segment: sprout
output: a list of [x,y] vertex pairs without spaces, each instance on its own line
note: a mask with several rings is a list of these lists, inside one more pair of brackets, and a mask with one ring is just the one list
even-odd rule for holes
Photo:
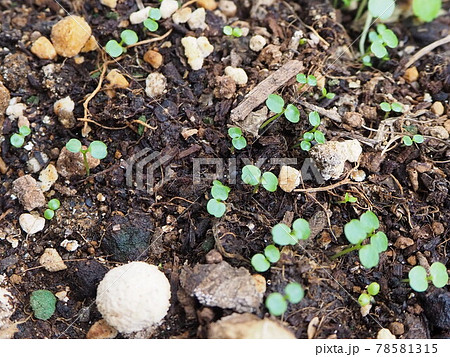
[[359,296],[358,301],[358,302],[362,308],[363,307],[375,301],[373,297],[377,295],[379,293],[380,289],[380,285],[376,282],[372,282],[367,288],[367,293],[363,293]]
[[297,107],[292,104],[288,104],[285,108],[285,102],[281,96],[274,94],[270,94],[267,99],[265,103],[268,108],[271,112],[275,113],[275,115],[266,120],[259,128],[262,129],[282,115],[284,114],[287,120],[293,123],[298,123],[300,119],[300,113]]
[[253,165],[247,165],[243,167],[241,177],[244,183],[248,184],[255,187],[255,192],[256,192],[260,184],[269,192],[276,192],[278,185],[278,179],[274,174],[270,172],[266,172],[262,175],[259,168]]
[[95,141],[91,142],[91,143],[87,149],[83,149],[81,142],[77,139],[70,139],[66,144],[66,149],[71,152],[76,153],[80,152],[82,153],[87,176],[89,176],[90,171],[89,166],[87,159],[87,153],[90,153],[91,156],[100,160],[107,156],[107,145],[100,141]]
[[310,234],[310,229],[309,224],[306,220],[299,218],[293,222],[292,231],[285,223],[280,223],[274,226],[271,231],[273,237],[273,241],[277,244],[282,246],[289,245],[293,245],[297,244],[299,240],[307,240]]
[[424,142],[424,137],[421,135],[416,134],[411,137],[406,135],[402,137],[402,141],[405,146],[412,146],[414,142],[415,143],[419,144]]
[[115,40],[109,40],[105,46],[105,50],[111,57],[115,58],[121,55],[126,52],[126,47],[123,46],[124,44],[128,46],[132,45],[138,42],[138,37],[136,33],[132,30],[123,30],[120,35],[121,39],[120,43]]
[[251,260],[251,263],[254,269],[258,272],[263,272],[267,271],[270,267],[270,263],[276,263],[280,258],[280,253],[278,249],[278,248],[273,245],[270,245],[266,247],[264,251],[264,255],[260,253],[254,255]]
[[243,35],[243,31],[239,27],[233,28],[230,26],[224,26],[223,31],[224,34],[228,36],[236,37],[237,38],[242,36]]
[[279,316],[283,315],[286,311],[288,306],[288,302],[295,304],[299,303],[303,299],[304,295],[304,289],[299,283],[293,282],[287,285],[284,290],[284,295],[277,292],[271,294],[266,298],[265,304],[271,314],[275,316]]
[[428,276],[426,269],[421,266],[416,266],[411,269],[408,275],[410,287],[414,290],[418,292],[423,292],[427,290],[429,281],[431,281],[434,286],[438,288],[441,288],[447,285],[449,277],[448,276],[447,270],[445,265],[439,262],[434,262],[430,267]]
[[346,192],[343,200],[342,201],[338,201],[338,203],[345,203],[343,204],[350,202],[350,203],[354,203],[357,202],[357,198],[353,196]]
[[241,129],[237,127],[233,127],[228,129],[228,134],[232,139],[232,144],[235,149],[240,150],[244,149],[247,145],[247,142],[243,134]]
[[54,216],[55,215],[55,211],[60,207],[60,201],[57,199],[51,199],[48,203],[47,205],[48,207],[49,208],[44,211],[44,216],[47,220],[51,220]]
[[19,133],[16,133],[14,134],[10,137],[10,141],[11,145],[17,148],[18,148],[22,147],[25,141],[25,137],[31,134],[31,129],[27,126],[21,126],[19,129]]
[[218,218],[222,217],[226,211],[226,206],[224,202],[228,197],[228,195],[231,190],[230,188],[224,185],[218,180],[214,180],[213,185],[211,189],[211,195],[213,198],[208,201],[207,205],[207,209],[208,213]]
[[321,131],[317,130],[318,126],[322,123],[320,117],[317,111],[311,111],[308,116],[309,123],[314,127],[307,132],[303,134],[303,139],[300,143],[300,148],[305,151],[309,151],[313,145],[311,144],[314,140],[317,144],[321,144],[325,143],[326,139],[324,135]]

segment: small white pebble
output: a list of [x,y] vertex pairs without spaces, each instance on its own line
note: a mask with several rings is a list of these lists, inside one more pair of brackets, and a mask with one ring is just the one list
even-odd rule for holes
[[190,36],[182,38],[181,42],[184,48],[185,55],[186,55],[189,64],[193,70],[198,70],[202,68],[204,58],[205,58],[214,51],[214,47],[210,44],[207,38],[202,36],[202,37],[197,38]]
[[68,240],[66,239],[62,242],[61,242],[60,246],[64,248],[69,252],[73,252],[77,250],[79,246],[79,243],[75,240]]
[[205,21],[206,19],[206,12],[204,8],[199,8],[192,12],[192,13],[188,21],[187,21],[189,26],[191,30],[201,29],[202,30],[206,28],[207,26]]
[[167,79],[166,78],[163,74],[156,72],[149,74],[146,80],[146,87],[145,91],[147,95],[151,98],[153,98],[162,95],[165,91],[167,83]]
[[235,68],[231,66],[227,66],[225,69],[225,74],[230,77],[239,85],[245,85],[248,81],[248,77],[244,69],[240,68]]
[[172,16],[172,19],[175,24],[183,24],[187,22],[190,19],[192,12],[191,8],[188,7],[177,10]]
[[145,7],[145,8],[132,13],[131,13],[129,18],[131,24],[139,24],[145,21],[148,17],[151,7]]
[[175,0],[163,0],[161,3],[160,7],[161,17],[164,19],[169,18],[178,9],[178,2]]
[[258,52],[262,50],[266,44],[267,42],[265,38],[263,36],[259,35],[254,35],[250,40],[249,46],[252,51]]

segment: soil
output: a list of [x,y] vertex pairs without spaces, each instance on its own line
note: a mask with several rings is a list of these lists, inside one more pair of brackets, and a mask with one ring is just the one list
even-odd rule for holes
[[[250,35],[238,38],[223,36],[224,19],[208,9],[206,30],[191,31],[185,24],[176,25],[169,20],[160,21],[160,28],[151,36],[142,26],[123,24],[137,8],[135,0],[121,0],[114,11],[95,0],[59,1],[67,12],[85,17],[100,45],[118,36],[124,27],[135,30],[141,40],[155,35],[155,42],[131,48],[117,63],[109,61],[108,70],[116,68],[126,75],[131,85],[109,98],[104,87],[89,101],[89,136],[80,135],[87,122],[79,120],[73,129],[63,128],[53,111],[54,101],[69,96],[75,103],[75,118],[86,118],[82,105],[98,84],[103,64],[111,58],[100,51],[83,53],[84,63],[76,64],[74,59],[41,60],[30,52],[30,37],[34,30],[49,38],[52,25],[66,15],[54,0],[31,0],[19,1],[1,0],[0,73],[12,97],[27,105],[25,115],[31,123],[31,150],[12,148],[8,139],[17,129],[17,122],[0,113],[2,171],[0,191],[0,230],[19,242],[16,247],[6,239],[0,240],[0,284],[11,291],[17,304],[12,320],[20,322],[15,338],[85,338],[90,327],[102,317],[95,308],[96,285],[110,268],[136,258],[160,266],[172,284],[172,305],[163,323],[145,338],[187,338],[206,337],[201,303],[178,299],[182,265],[206,264],[206,254],[215,248],[233,267],[243,267],[254,273],[249,259],[271,242],[270,229],[277,223],[301,217],[309,220],[316,235],[300,245],[284,248],[281,260],[265,273],[268,293],[281,292],[289,281],[297,281],[306,288],[306,297],[297,305],[290,304],[283,319],[298,338],[307,338],[307,326],[316,316],[320,320],[314,338],[375,338],[380,329],[398,321],[405,327],[399,338],[427,338],[450,337],[448,311],[436,309],[436,291],[449,295],[449,285],[439,290],[431,286],[426,293],[414,293],[404,280],[417,261],[449,263],[450,211],[450,149],[448,140],[433,136],[429,128],[448,125],[450,81],[449,45],[440,46],[416,61],[419,79],[409,84],[403,77],[405,63],[423,47],[449,34],[448,2],[444,2],[446,14],[425,25],[403,16],[388,25],[399,37],[400,46],[389,50],[390,60],[374,60],[373,68],[362,66],[355,43],[363,24],[353,20],[356,10],[335,9],[327,0],[276,1],[254,13],[250,9],[257,1],[237,1],[236,26],[249,27]],[[300,164],[309,156],[296,145],[309,126],[306,119],[312,105],[334,112],[343,121],[339,122],[322,113],[322,130],[328,140],[358,139],[364,148],[359,166],[368,176],[363,182],[344,181],[351,168],[348,163],[341,179],[320,184],[310,180],[303,183],[304,192],[269,192],[261,189],[256,193],[238,178],[232,185],[226,174],[221,181],[232,188],[224,217],[216,219],[205,211],[212,180],[193,181],[194,158],[236,160],[239,171],[245,158],[254,163],[268,157],[260,169],[278,174],[280,165],[271,164],[269,158],[297,158]],[[24,209],[12,195],[12,181],[30,172],[27,162],[33,157],[40,161],[44,153],[54,165],[62,148],[70,138],[77,138],[85,144],[98,139],[108,144],[108,155],[89,176],[61,177],[45,198],[58,198],[62,205],[44,230],[28,238],[17,221]],[[280,118],[256,137],[244,132],[249,145],[241,151],[233,151],[226,129],[233,125],[229,114],[257,84],[290,60],[303,61],[304,73],[325,79],[329,90],[337,95],[332,99],[321,99],[317,87],[299,91],[294,77],[276,91],[289,103],[297,104],[303,118],[296,125]],[[368,209],[374,210],[389,241],[389,249],[380,255],[380,265],[369,270],[362,267],[355,252],[333,261],[329,257],[346,246],[343,225]],[[155,174],[155,184],[149,191],[126,185],[126,161],[145,148],[171,157]],[[56,312],[49,321],[33,319],[29,301],[30,294],[39,288],[55,292],[67,291],[68,301],[58,301]],[[180,42],[185,35],[206,36],[215,49],[198,72],[190,69]],[[164,58],[159,71],[167,77],[167,92],[156,99],[145,95],[145,77],[155,71],[142,57],[149,48],[158,50]],[[227,99],[215,97],[216,79],[229,64],[244,69],[250,80]],[[355,298],[374,280],[382,286],[369,315],[363,318]],[[41,254],[46,248],[55,247],[69,268],[59,272],[49,272],[38,265]],[[279,46],[280,58],[268,52],[262,55],[249,49],[249,39],[255,33],[267,34],[268,45]],[[424,135],[425,143],[407,147],[392,138],[405,132],[405,126]],[[403,113],[393,113],[386,119],[378,103],[396,99],[408,109]],[[300,29],[309,41],[295,49],[290,49],[291,37]],[[234,311],[213,308],[207,321],[215,321]],[[77,241],[81,246],[72,253],[59,245],[65,239]],[[45,78],[42,67],[55,63],[54,79]],[[430,108],[438,100],[444,105],[444,114],[436,115]],[[358,199],[357,203],[339,203],[347,192]],[[127,227],[124,238],[113,232],[116,224]],[[133,122],[143,116],[147,119],[148,129]],[[132,246],[121,247],[121,239],[132,237]],[[186,139],[180,134],[187,129],[199,130]],[[268,317],[268,310],[262,305],[256,315]],[[186,314],[190,303],[198,315]],[[212,171],[202,165],[202,175]],[[364,126],[359,125],[355,117],[364,119]],[[399,243],[410,237],[408,247]],[[436,317],[445,311],[447,320]],[[167,38],[157,39],[171,29]]]

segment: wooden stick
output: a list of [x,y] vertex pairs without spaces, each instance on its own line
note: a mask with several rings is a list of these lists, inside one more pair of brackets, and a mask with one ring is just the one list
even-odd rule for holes
[[430,44],[420,50],[414,55],[411,58],[406,64],[404,67],[406,69],[410,67],[411,65],[422,57],[430,52],[436,48],[440,46],[450,42],[450,34],[445,37]]

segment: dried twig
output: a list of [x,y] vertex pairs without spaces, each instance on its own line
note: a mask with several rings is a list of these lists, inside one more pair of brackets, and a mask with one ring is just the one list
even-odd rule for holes
[[445,37],[430,44],[420,50],[414,55],[411,58],[404,66],[405,69],[409,68],[411,65],[422,57],[434,50],[436,48],[442,45],[446,44],[450,42],[450,34]]

